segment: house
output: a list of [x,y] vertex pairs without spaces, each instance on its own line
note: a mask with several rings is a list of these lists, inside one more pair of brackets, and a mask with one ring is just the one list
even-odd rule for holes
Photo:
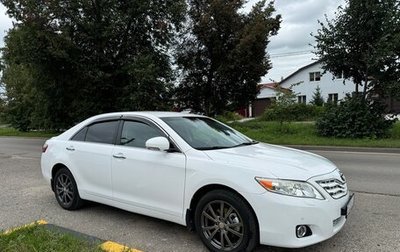
[[329,72],[324,72],[322,69],[322,64],[317,61],[302,67],[281,81],[280,86],[287,89],[291,89],[296,95],[299,103],[310,103],[318,86],[325,102],[329,101],[336,102],[344,98],[348,94],[352,94],[355,89],[355,84],[350,80],[344,80],[342,76],[335,76]]
[[[328,71],[324,72],[322,69],[322,65],[318,60],[299,69],[280,82],[279,84],[282,88],[291,89],[296,94],[298,103],[309,103],[313,100],[313,96],[317,87],[319,87],[322,96],[325,102],[332,102],[336,103],[344,98],[348,94],[353,94],[355,91],[355,85],[353,81],[343,78],[343,76],[335,76]],[[387,113],[400,113],[400,101],[388,96],[384,101],[387,104]]]
[[259,85],[260,89],[256,99],[243,114],[249,117],[256,117],[262,115],[265,110],[277,96],[276,89],[277,85],[284,89],[291,90],[297,95],[297,99],[299,103],[311,103],[313,95],[317,87],[319,87],[322,96],[325,102],[328,101],[336,102],[344,98],[347,93],[351,94],[354,91],[355,87],[353,82],[348,80],[344,80],[342,76],[338,76],[334,77],[332,73],[323,71],[321,63],[317,61],[302,67],[282,80],[278,83],[268,83]]
[[[324,72],[322,65],[318,60],[314,62],[302,67],[277,83],[271,83],[259,84],[259,93],[256,99],[248,108],[238,111],[241,115],[248,117],[254,117],[261,116],[269,105],[276,99],[277,93],[277,86],[284,90],[292,90],[297,97],[297,102],[309,104],[312,100],[317,87],[319,87],[321,95],[325,102],[332,102],[336,103],[346,97],[346,94],[352,94],[355,90],[355,85],[353,81],[343,78],[343,76],[335,76],[329,71]],[[388,107],[387,111],[390,113],[400,113],[400,101],[388,97],[385,101]]]
[[280,85],[277,83],[267,83],[263,84],[258,84],[259,90],[259,95],[258,93],[257,98],[249,107],[249,117],[254,117],[261,116],[264,112],[267,107],[271,105],[271,104],[276,98],[276,89],[277,85]]
[[279,87],[279,83],[274,82],[270,83],[258,84],[259,92],[256,99],[246,108],[243,108],[236,111],[236,112],[244,117],[257,117],[262,115],[267,107],[271,105],[272,102],[276,99],[277,93],[277,88]]

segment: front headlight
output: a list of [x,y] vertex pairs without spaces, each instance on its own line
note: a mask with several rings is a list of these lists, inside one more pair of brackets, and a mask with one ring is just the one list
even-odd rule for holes
[[306,182],[298,181],[271,179],[266,178],[256,177],[256,181],[262,186],[266,189],[271,192],[290,196],[308,198],[325,199],[317,189],[316,189],[310,184]]

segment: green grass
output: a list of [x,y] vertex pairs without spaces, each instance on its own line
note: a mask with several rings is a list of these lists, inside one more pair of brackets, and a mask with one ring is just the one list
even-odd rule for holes
[[43,137],[47,138],[52,137],[58,134],[59,133],[54,132],[44,131],[31,131],[25,132],[19,131],[13,128],[7,127],[0,127],[0,136],[9,136],[28,137]]
[[299,122],[287,124],[282,129],[278,122],[270,122],[258,120],[249,121],[241,123],[237,122],[229,124],[233,127],[248,136],[256,140],[267,143],[289,145],[310,145],[333,146],[371,147],[400,147],[400,124],[398,121],[391,130],[389,138],[379,139],[371,139],[367,138],[359,139],[350,139],[327,137],[322,137],[317,135],[314,123],[310,122]]
[[34,251],[47,252],[70,252],[74,251],[87,252],[98,252],[102,251],[99,246],[99,244],[94,244],[77,238],[68,234],[64,234],[49,230],[42,226],[37,225],[14,231],[8,234],[0,234],[0,251],[5,252],[30,252]]

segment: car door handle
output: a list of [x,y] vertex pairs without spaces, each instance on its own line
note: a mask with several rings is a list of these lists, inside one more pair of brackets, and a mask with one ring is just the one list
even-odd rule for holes
[[113,157],[119,159],[126,159],[126,157],[121,153],[117,153],[119,154],[114,154]]
[[72,146],[68,146],[70,147],[66,147],[66,150],[71,151],[75,151],[74,147]]

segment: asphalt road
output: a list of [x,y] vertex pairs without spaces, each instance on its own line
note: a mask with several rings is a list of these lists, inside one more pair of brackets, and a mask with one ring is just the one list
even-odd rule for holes
[[[73,212],[62,210],[57,204],[49,187],[42,178],[39,164],[42,139],[0,138],[0,230],[24,224],[40,219],[44,219],[50,223],[58,225],[95,236],[103,239],[116,241],[144,251],[206,251],[196,235],[187,231],[185,227],[164,221],[128,212],[99,204],[93,203],[78,211]],[[399,251],[400,245],[400,154],[391,153],[330,151],[312,151],[328,158],[338,165],[347,177],[350,189],[356,193],[356,201],[355,206],[343,230],[331,239],[316,245],[304,249],[290,250],[264,246],[260,246],[256,251]]]

